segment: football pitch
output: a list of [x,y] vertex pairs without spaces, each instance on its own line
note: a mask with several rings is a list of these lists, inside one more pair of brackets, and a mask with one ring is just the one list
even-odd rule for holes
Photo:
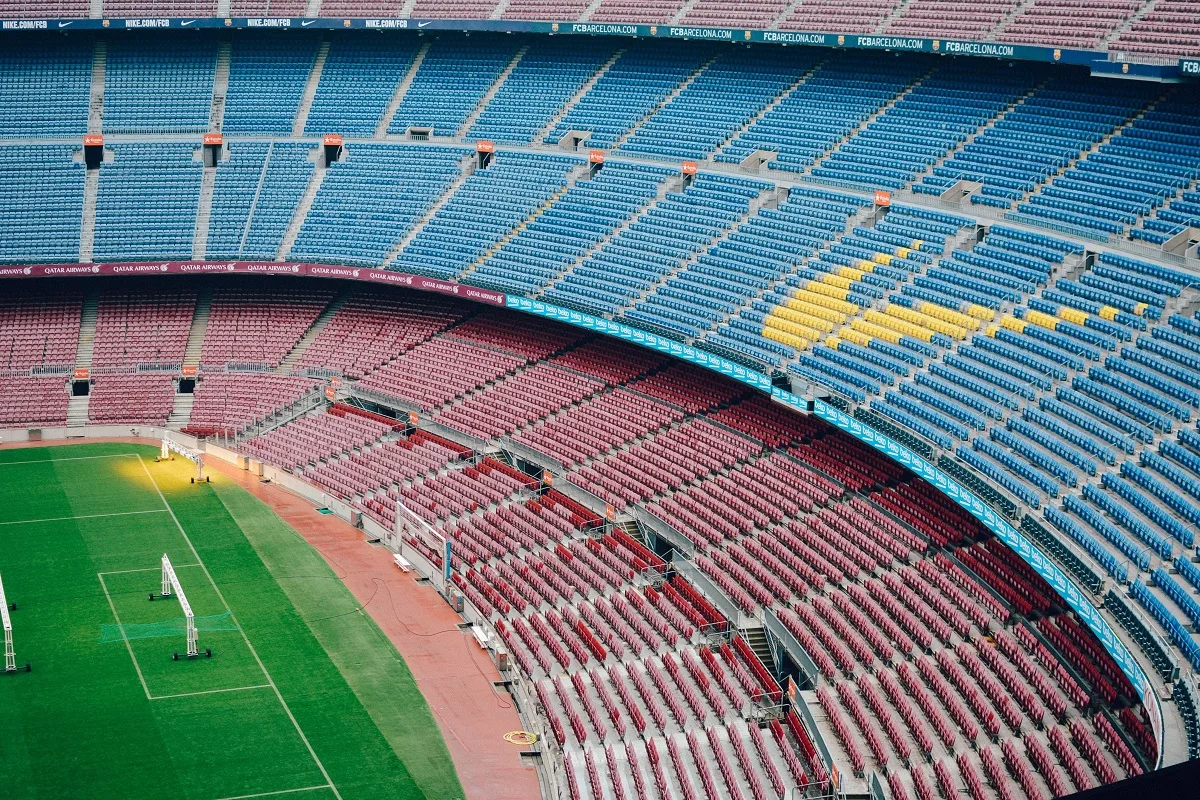
[[[195,466],[182,458],[155,464],[155,448],[113,443],[0,451],[0,573],[10,604],[18,673],[0,676],[0,798],[209,799],[269,797],[281,800],[351,800],[355,798],[461,798],[464,794],[437,725],[402,658],[318,553],[261,502],[214,471],[211,484],[191,484]],[[201,657],[187,659],[183,610],[176,597],[159,597],[162,555],[169,556],[195,615]]]

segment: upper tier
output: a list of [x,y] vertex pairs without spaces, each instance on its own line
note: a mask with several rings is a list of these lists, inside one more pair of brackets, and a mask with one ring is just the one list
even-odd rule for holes
[[300,18],[409,20],[492,21],[500,25],[539,22],[567,25],[574,23],[721,28],[993,42],[1113,53],[1123,60],[1200,55],[1200,4],[1195,0],[905,0],[857,0],[849,4],[831,0],[640,0],[406,0],[231,0],[177,0],[169,4],[152,4],[129,0],[0,0],[0,18],[34,20],[134,18],[136,27],[156,27],[141,21],[174,18],[185,26],[206,19],[249,18],[295,19]]

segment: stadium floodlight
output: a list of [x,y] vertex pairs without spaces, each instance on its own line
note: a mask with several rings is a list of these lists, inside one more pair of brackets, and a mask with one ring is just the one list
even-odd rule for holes
[[204,455],[202,451],[191,448],[174,441],[165,434],[162,440],[159,461],[163,461],[172,459],[171,453],[177,453],[195,463],[196,467],[196,475],[191,482],[195,483],[208,480],[203,476],[204,460]]
[[[194,614],[168,556],[165,553],[162,557],[162,576],[161,597],[169,597],[173,594],[177,597],[185,616],[186,626],[187,658],[196,658],[199,654],[197,633]],[[206,655],[211,657],[211,650],[206,650]],[[155,596],[152,592],[149,600],[153,600]],[[174,657],[178,659],[178,652]]]
[[418,552],[425,560],[430,560],[431,554],[441,554],[442,568],[440,576],[435,570],[429,578],[444,596],[451,579],[451,561],[452,543],[450,539],[438,531],[422,518],[408,509],[402,499],[398,499],[396,509],[396,526],[395,531],[402,551],[407,547]]
[[5,669],[6,673],[17,672],[13,645],[12,628],[8,605],[3,586],[2,578],[0,581],[0,624],[2,624],[4,635]]

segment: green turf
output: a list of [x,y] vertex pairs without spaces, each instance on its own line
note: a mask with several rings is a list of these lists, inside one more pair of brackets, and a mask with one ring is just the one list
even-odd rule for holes
[[[0,677],[0,796],[6,798],[191,798],[209,800],[325,786],[336,786],[273,796],[314,800],[365,798],[456,798],[464,795],[433,717],[399,655],[319,555],[260,501],[218,475],[212,484],[189,484],[189,462],[153,463],[154,449],[122,444],[91,445],[0,451],[0,569],[9,598],[20,605],[13,617],[18,659],[33,661],[34,672]],[[212,647],[214,659],[172,660],[185,647],[179,603],[172,598],[147,599],[160,586],[159,559],[167,552],[202,625],[201,648]]]

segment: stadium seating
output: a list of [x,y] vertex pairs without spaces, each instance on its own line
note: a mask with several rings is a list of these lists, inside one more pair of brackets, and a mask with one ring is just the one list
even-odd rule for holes
[[[365,144],[351,147],[348,158],[330,166],[289,253],[292,258],[328,261],[366,266],[379,266],[409,228],[451,184],[460,173],[459,161],[468,153],[465,149]],[[357,205],[371,203],[374,211],[364,219]]]
[[82,296],[78,291],[56,286],[19,285],[6,287],[0,298],[0,371],[26,371],[34,367],[51,367],[65,373],[75,362],[79,336]]
[[218,287],[214,291],[200,359],[202,365],[213,368],[234,364],[250,368],[275,367],[299,341],[333,297],[333,290],[326,286],[306,286],[284,287],[274,282],[257,286],[241,283]]
[[115,373],[99,375],[92,381],[88,410],[88,422],[96,424],[164,425],[172,412],[175,394],[175,375],[169,372],[138,372],[134,373]]
[[265,143],[242,141],[230,146],[228,160],[219,163],[216,171],[205,256],[211,258],[274,259],[294,214],[294,209],[307,188],[315,167],[309,155],[312,148],[307,144],[284,142]]
[[0,212],[6,221],[6,234],[0,241],[0,262],[13,263],[46,262],[68,262],[78,260],[79,254],[84,193],[84,167],[78,147],[17,145],[3,148],[3,152],[10,160],[8,179],[0,183]]
[[[104,133],[199,133],[208,131],[218,51],[214,40],[192,41],[151,35],[117,38],[109,43],[106,62],[104,94]],[[152,96],[155,102],[146,102]]]
[[416,52],[412,42],[392,41],[370,43],[347,38],[332,41],[304,128],[305,134],[339,133],[346,136],[372,136],[380,123],[391,97],[409,69]]
[[315,40],[289,32],[285,35],[247,39],[235,37],[231,48],[228,86],[224,105],[223,131],[229,134],[254,133],[268,133],[286,136],[291,133],[295,114],[306,85],[316,55]]
[[136,285],[105,286],[99,300],[92,364],[96,366],[180,366],[182,362],[196,302],[195,288],[168,284],[157,287],[142,283]]
[[[0,56],[0,101],[9,111],[0,122],[0,133],[4,138],[41,136],[52,137],[80,137],[87,131],[93,51],[90,42],[69,39],[56,42],[46,41],[36,46],[9,49]],[[21,16],[39,16],[45,13],[24,2],[0,4],[0,17]],[[71,14],[64,8],[65,16],[83,16],[87,14]]]
[[454,39],[438,39],[431,45],[424,58],[388,127],[390,133],[405,133],[411,127],[426,128],[437,136],[453,136],[517,53],[514,45],[501,39],[490,39],[481,44],[466,38]]
[[156,144],[125,144],[112,146],[115,161],[101,165],[95,215],[94,256],[96,261],[131,260],[147,260],[159,258],[191,258],[203,167],[192,144],[160,143]]

